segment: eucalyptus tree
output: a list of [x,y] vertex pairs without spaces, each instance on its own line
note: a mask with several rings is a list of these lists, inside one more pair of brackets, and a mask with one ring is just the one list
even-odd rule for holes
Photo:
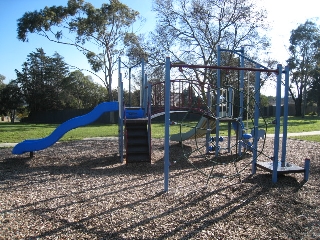
[[319,65],[320,45],[320,31],[319,27],[313,22],[307,20],[305,23],[300,25],[295,29],[291,31],[289,51],[290,55],[289,59],[287,61],[290,68],[290,94],[295,104],[296,116],[304,116],[305,112],[304,112],[306,105],[307,96],[306,95],[312,83],[318,79],[313,77],[318,75],[314,74],[318,63]]
[[[157,24],[155,32],[152,35],[152,48],[149,52],[149,62],[155,65],[162,62],[160,58],[164,56],[171,56],[172,62],[206,65],[216,65],[218,44],[224,49],[233,50],[237,50],[246,45],[246,49],[251,51],[252,56],[258,56],[254,50],[258,51],[266,49],[269,45],[269,41],[265,34],[268,25],[266,21],[266,11],[256,6],[254,0],[154,0],[154,9],[157,14]],[[195,78],[202,82],[208,81],[212,84],[216,78],[215,71],[211,71],[207,69],[190,69],[182,71],[184,75],[189,78]],[[222,52],[222,65],[238,65],[239,58],[229,52]],[[237,75],[235,73],[228,81],[230,85]],[[223,72],[223,73],[227,79],[227,73]]]
[[[91,68],[90,72],[100,78],[108,90],[110,100],[111,96],[112,77],[114,72],[118,57],[124,53],[125,46],[123,41],[127,33],[130,32],[132,24],[137,20],[139,13],[117,0],[110,0],[109,3],[104,3],[100,8],[96,8],[90,3],[79,0],[69,0],[67,6],[58,6],[46,7],[40,11],[26,12],[18,21],[18,40],[27,41],[29,33],[36,33],[43,36],[49,40],[57,43],[70,45],[75,47],[85,55]],[[104,78],[98,75],[99,71],[103,72]]]

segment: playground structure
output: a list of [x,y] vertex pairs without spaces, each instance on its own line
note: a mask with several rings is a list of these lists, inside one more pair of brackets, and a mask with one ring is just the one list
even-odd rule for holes
[[[169,57],[166,58],[165,67],[166,71],[165,80],[165,129],[164,184],[164,190],[168,192],[169,186],[169,168],[170,164],[169,160],[170,130],[170,85],[171,77],[170,72],[172,68],[179,68],[180,70],[184,68],[201,68],[214,69],[217,71],[216,94],[216,99],[220,99],[221,79],[221,70],[235,70],[240,72],[240,94],[239,99],[240,110],[238,118],[236,120],[232,115],[230,121],[237,122],[241,125],[243,116],[244,90],[244,70],[255,72],[255,99],[256,103],[254,107],[254,117],[253,138],[256,139],[260,138],[259,123],[260,74],[263,72],[277,74],[276,101],[275,135],[274,138],[274,154],[271,158],[272,162],[258,162],[257,140],[253,141],[253,145],[251,146],[252,154],[252,174],[256,173],[257,167],[261,168],[272,173],[272,182],[276,183],[278,174],[295,173],[301,172],[304,173],[304,180],[307,181],[309,176],[310,159],[306,159],[304,168],[286,162],[287,125],[288,117],[288,100],[289,78],[289,69],[287,65],[283,72],[281,64],[277,65],[277,69],[268,69],[244,56],[244,48],[238,51],[233,51],[226,49],[222,49],[218,45],[217,52],[217,66],[190,65],[186,64],[176,64],[171,62]],[[230,51],[240,56],[240,67],[221,66],[221,51]],[[282,152],[281,159],[279,162],[279,143],[280,127],[281,105],[282,74],[285,74],[284,86],[285,86],[283,127]],[[220,107],[217,103],[215,115],[212,116],[215,120],[216,135],[215,140],[220,139],[219,132],[221,118],[219,117],[220,111]],[[244,60],[248,60],[251,62],[256,64],[256,68],[248,68],[244,67]],[[219,141],[215,141],[215,154],[217,157],[219,150]],[[238,131],[238,140],[241,140],[242,136],[241,132]],[[241,147],[240,143],[238,147],[240,155],[241,152]],[[212,130],[209,128],[208,132]],[[238,130],[242,129],[238,127]]]
[[[121,163],[126,157],[126,163],[141,162],[151,162],[151,120],[164,114],[165,120],[164,161],[164,191],[169,191],[169,151],[170,141],[182,142],[188,139],[194,139],[197,144],[198,139],[205,137],[205,153],[211,153],[216,159],[219,155],[223,138],[220,134],[221,123],[227,123],[228,127],[227,145],[226,150],[230,152],[231,146],[231,131],[236,131],[236,155],[241,157],[243,149],[252,152],[251,170],[253,175],[260,168],[272,173],[272,181],[276,183],[278,174],[294,173],[299,172],[304,173],[304,180],[308,181],[310,160],[306,158],[304,168],[286,162],[287,123],[288,117],[288,102],[289,68],[285,67],[284,72],[279,64],[276,69],[268,69],[244,56],[244,49],[233,51],[217,47],[217,66],[192,65],[171,63],[170,58],[166,58],[165,67],[165,81],[153,84],[147,81],[147,76],[144,71],[144,61],[141,62],[142,75],[140,85],[140,106],[136,107],[125,107],[123,100],[123,85],[121,61],[119,57],[118,78],[118,102],[102,103],[86,115],[72,119],[60,125],[52,134],[45,138],[33,140],[26,140],[18,144],[13,150],[12,154],[21,154],[29,151],[33,156],[33,152],[49,147],[61,138],[66,132],[78,127],[94,122],[103,112],[119,111],[119,154]],[[257,162],[258,157],[263,151],[263,145],[259,150],[258,140],[265,137],[265,131],[259,125],[260,111],[259,107],[260,89],[260,77],[261,71],[277,75],[276,110],[274,144],[274,153],[271,162]],[[170,71],[174,68],[204,68],[217,71],[217,81],[215,86],[208,84],[199,87],[196,96],[204,95],[201,97],[194,97],[192,90],[199,84],[196,80],[176,79],[171,79]],[[253,126],[250,133],[246,132],[243,123],[245,93],[244,82],[244,71],[250,71],[255,72],[254,99],[254,108],[252,112]],[[191,111],[201,117],[195,125],[188,131],[170,135],[171,117],[173,113],[187,116]],[[239,96],[237,117],[234,114],[234,101],[235,89],[229,86],[221,86],[221,70],[239,71],[239,88],[237,92]],[[240,59],[240,67],[221,66],[221,54],[224,50],[238,55]],[[283,127],[282,152],[281,158],[279,158],[279,145],[281,106],[282,74],[285,75],[284,87],[285,86]],[[255,64],[255,68],[244,67],[245,59]],[[188,89],[188,94],[183,95],[183,89]],[[215,130],[215,137],[210,136]],[[175,124],[181,128],[182,123]],[[174,93],[177,88],[179,94]]]

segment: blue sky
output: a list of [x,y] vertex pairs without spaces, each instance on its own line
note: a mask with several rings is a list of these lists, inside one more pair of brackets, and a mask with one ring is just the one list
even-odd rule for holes
[[[15,69],[21,70],[21,66],[26,60],[28,54],[34,51],[38,48],[42,47],[48,56],[52,56],[56,50],[64,58],[65,62],[71,65],[78,66],[79,68],[90,69],[84,56],[75,48],[61,44],[51,42],[45,38],[36,34],[28,34],[29,42],[24,42],[17,40],[17,19],[21,18],[25,12],[43,9],[45,6],[62,5],[66,6],[68,0],[0,0],[0,73],[6,77],[5,83],[7,83],[11,80],[16,78]],[[152,1],[130,0],[122,0],[121,2],[133,9],[139,11],[142,16],[147,19],[154,19],[154,14],[151,10],[152,5]],[[140,28],[141,31],[146,32],[150,31],[153,27],[155,23],[149,20]],[[104,0],[89,0],[95,7],[99,7],[107,1]],[[89,75],[89,73],[84,72],[84,74]],[[98,82],[100,80],[94,79]]]
[[[73,65],[89,69],[86,58],[74,48],[60,44],[53,43],[42,37],[35,34],[29,35],[29,42],[18,41],[16,32],[17,26],[17,21],[25,12],[29,11],[40,10],[46,6],[61,5],[66,5],[68,0],[0,0],[0,73],[6,77],[6,83],[10,80],[16,78],[15,69],[21,70],[21,66],[26,60],[28,54],[36,50],[36,48],[42,47],[48,56],[52,56],[55,51],[62,55],[67,63]],[[290,31],[306,21],[308,19],[314,19],[320,16],[318,0],[306,0],[302,1],[294,0],[257,0],[257,3],[263,5],[268,12],[268,19],[271,23],[271,27],[269,32],[271,40],[272,46],[270,53],[270,57],[277,60],[280,63],[284,65],[287,58],[288,58],[287,51],[289,43]],[[148,20],[145,24],[140,31],[147,32],[153,29],[154,23],[154,18],[155,14],[151,11],[152,5],[152,0],[121,0],[132,9],[139,11],[142,16]],[[88,0],[96,7],[100,7],[102,3],[107,2],[104,0]]]

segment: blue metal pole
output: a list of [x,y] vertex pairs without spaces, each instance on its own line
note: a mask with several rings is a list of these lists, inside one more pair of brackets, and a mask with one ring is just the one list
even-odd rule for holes
[[[240,80],[239,105],[240,108],[239,115],[240,122],[242,123],[243,119],[243,113],[244,95],[244,70],[240,70]],[[244,57],[243,59],[244,51],[244,47],[241,47],[241,51],[242,55],[240,57],[240,67],[244,68]],[[240,124],[238,124],[238,137],[241,137],[242,139],[242,130]],[[239,157],[241,154],[241,150],[242,146],[240,143],[238,146],[238,153]]]
[[227,116],[231,118],[233,117],[233,97],[234,99],[233,94],[233,89],[232,87],[228,87],[228,112]]
[[148,81],[147,74],[145,74],[144,81],[144,86],[143,90],[144,94],[144,104],[145,112],[144,110],[145,114],[144,112],[145,116],[143,117],[146,117],[147,109],[148,108],[147,103],[147,97],[148,95],[146,86],[147,88],[148,84]]
[[146,109],[148,121],[148,135],[149,151],[149,156],[151,161],[151,149],[152,151],[151,144],[151,113],[152,115],[151,108],[151,90],[152,86],[151,83],[148,83],[147,86],[149,86],[145,90],[147,93],[147,100],[148,98],[147,105],[147,109]]
[[304,172],[305,170],[304,175],[304,181],[308,181],[309,177],[310,163],[310,159],[305,159]]
[[[243,118],[243,112],[244,96],[244,70],[240,70],[240,112],[239,114],[241,118],[241,121]],[[240,67],[244,68],[244,59],[242,55],[240,57]],[[241,53],[244,54],[244,47],[241,47]]]
[[129,71],[129,107],[131,107],[131,72],[132,68],[130,66]]
[[[234,98],[233,93],[233,89],[232,87],[228,87],[228,116],[229,118],[233,118],[233,106],[234,102],[233,100]],[[231,151],[231,122],[228,122],[228,144],[227,142],[228,153],[232,152]]]
[[152,111],[151,107],[152,109],[152,85],[149,81],[148,86],[148,90],[147,88],[148,96],[148,111],[150,111],[148,115],[152,116],[151,115]]
[[[209,84],[207,91],[208,91],[207,94],[207,100],[208,114],[211,110],[211,104],[212,106],[211,99],[211,89]],[[211,131],[206,130],[208,131],[206,133],[206,152],[209,153],[209,147],[210,135]],[[209,120],[208,118],[207,124],[207,128],[208,130],[210,127],[210,125]]]
[[170,119],[170,86],[171,88],[170,79],[170,58],[168,57],[166,58],[165,67],[165,128],[164,157],[164,191],[168,193],[169,187],[169,168],[170,164],[169,159],[169,149]]
[[143,97],[144,99],[144,79],[145,75],[144,70],[144,59],[142,59],[141,62],[142,68],[142,72],[140,86],[140,107],[143,108],[146,106],[143,106],[144,102]]
[[[258,70],[255,74],[255,98],[254,117],[254,133],[253,140],[254,138],[253,151],[252,172],[252,174],[255,174],[256,173],[257,165],[256,167],[257,157],[258,135],[259,117],[260,96],[260,78],[261,72],[258,72]],[[260,67],[257,63],[256,67],[258,68]]]
[[280,126],[281,106],[281,87],[282,65],[280,64],[277,65],[278,73],[277,77],[276,96],[276,119],[275,130],[274,147],[273,166],[272,178],[272,182],[275,183],[277,182],[278,157],[279,145]]
[[283,126],[283,135],[282,148],[281,167],[285,167],[286,159],[286,152],[287,136],[287,132],[288,114],[288,107],[289,89],[289,68],[287,65],[285,68],[285,84],[284,103],[284,107]]
[[[216,95],[216,130],[215,153],[215,157],[218,157],[219,149],[218,150],[219,143],[218,138],[219,140],[219,134],[220,129],[219,122],[220,102],[220,96],[221,78],[221,70],[219,69],[217,69],[217,81],[216,88],[217,86]],[[220,47],[218,44],[217,49],[217,66],[220,66],[221,64],[221,54]]]
[[118,125],[119,147],[119,153],[121,164],[123,161],[123,120],[124,111],[123,102],[123,86],[121,70],[121,59],[119,56],[118,69],[118,94],[119,112],[119,121]]

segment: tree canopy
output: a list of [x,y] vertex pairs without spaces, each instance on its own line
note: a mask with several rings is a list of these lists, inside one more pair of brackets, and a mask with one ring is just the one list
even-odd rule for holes
[[[296,113],[297,116],[304,116],[304,110],[306,106],[307,92],[315,79],[313,74],[316,69],[320,59],[320,31],[319,27],[314,23],[308,20],[305,23],[300,25],[295,29],[291,31],[289,51],[290,57],[287,61],[290,68],[291,77],[290,80],[291,84],[290,91],[291,96],[295,103]],[[303,106],[304,101],[304,108]]]
[[17,109],[18,111],[20,107],[21,108],[24,103],[22,93],[21,95],[21,90],[18,85],[16,81],[12,80],[6,85],[2,88],[0,90],[0,114],[4,114],[5,115],[9,114],[11,119],[12,124],[13,123],[16,115]]
[[[139,13],[131,9],[117,0],[109,0],[110,4],[105,3],[99,8],[95,8],[92,4],[81,0],[69,0],[67,6],[58,6],[46,7],[40,11],[26,12],[18,21],[18,39],[24,41],[28,41],[28,33],[36,33],[45,37],[51,41],[58,43],[71,45],[75,47],[85,55],[92,69],[91,73],[96,74],[103,82],[108,90],[109,96],[111,100],[112,77],[118,57],[123,54],[125,48],[123,41],[127,33],[131,30],[130,28],[137,18]],[[96,73],[102,71],[105,78],[101,78]]]
[[61,81],[68,75],[69,71],[66,63],[64,62],[63,57],[56,53],[51,57],[47,56],[42,48],[38,48],[35,52],[30,53],[27,57],[27,61],[23,63],[21,72],[16,69],[17,81],[30,111],[42,111],[60,109],[62,106],[59,96],[63,90],[61,86]]
[[23,96],[30,112],[57,110],[72,108],[74,109],[91,108],[108,99],[107,89],[102,86],[94,82],[90,76],[86,76],[78,70],[71,72],[69,72],[68,64],[64,62],[63,57],[57,53],[53,54],[53,56],[47,56],[43,49],[39,48],[34,52],[30,53],[27,57],[27,61],[23,63],[21,71],[16,70],[17,78],[16,82],[21,90]]
[[4,87],[5,87],[4,79],[5,81],[6,77],[5,76],[0,74],[0,90]]
[[[220,45],[225,49],[234,50],[238,49],[242,46],[248,46],[247,49],[255,49],[259,50],[264,49],[268,46],[268,40],[265,35],[261,34],[265,30],[267,25],[265,21],[266,15],[265,11],[256,7],[253,1],[241,0],[155,0],[154,5],[154,9],[157,14],[157,26],[155,31],[152,35],[152,43],[149,51],[150,55],[149,60],[152,64],[156,65],[164,60],[158,59],[164,56],[171,56],[172,61],[177,62],[184,62],[189,64],[216,65],[217,53],[217,46]],[[213,82],[215,78],[215,74],[211,71],[207,70],[194,69],[183,73],[187,76],[195,78],[203,82],[207,80]],[[223,53],[223,65],[238,65],[238,60],[234,55],[229,53]]]
[[94,107],[100,103],[107,100],[108,96],[107,89],[102,86],[98,84],[93,82],[90,76],[86,76],[78,70],[77,70],[70,73],[67,77],[62,80],[62,89],[63,87],[62,99],[64,103],[64,108],[73,108],[77,109],[90,108]]

